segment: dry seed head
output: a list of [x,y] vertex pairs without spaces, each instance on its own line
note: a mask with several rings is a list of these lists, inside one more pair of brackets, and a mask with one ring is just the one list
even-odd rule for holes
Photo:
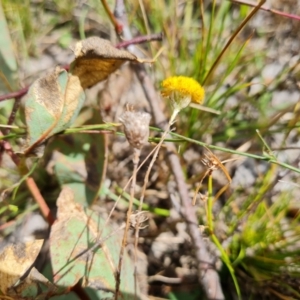
[[201,161],[209,170],[213,171],[218,169],[220,165],[220,163],[218,159],[212,154],[208,153],[210,154],[204,154],[204,158],[201,159]]
[[149,125],[151,117],[149,113],[143,112],[135,112],[131,110],[124,112],[119,119],[122,124],[123,124],[124,128],[125,135],[128,141],[132,147],[137,149],[141,149],[145,143],[147,143],[149,136]]
[[147,214],[148,213],[144,211],[140,211],[140,212],[133,213],[130,217],[130,224],[131,228],[135,228],[138,223],[139,225],[139,229],[144,229],[148,226],[144,224],[149,218]]

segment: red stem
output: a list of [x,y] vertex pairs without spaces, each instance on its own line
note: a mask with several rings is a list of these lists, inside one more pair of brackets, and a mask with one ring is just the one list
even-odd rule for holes
[[[299,21],[300,21],[300,16],[283,12],[279,11],[280,10],[273,9],[265,5],[264,5],[260,7],[260,9],[265,11],[273,13],[281,16],[290,18],[295,19]],[[250,6],[252,7],[256,7],[257,5],[257,3],[254,3],[250,1],[244,0],[229,0],[232,2],[237,4]]]
[[54,219],[48,206],[40,192],[33,178],[32,177],[28,177],[26,180],[26,183],[28,188],[33,196],[39,207],[43,215],[47,221],[50,226],[53,224],[55,219]]
[[153,34],[149,35],[141,36],[136,37],[128,41],[125,41],[120,43],[115,46],[117,48],[126,48],[131,45],[139,44],[152,41],[161,41],[163,38],[163,33],[159,33],[157,34]]
[[15,92],[10,93],[0,96],[0,102],[8,99],[18,98],[23,96],[27,93],[29,86],[28,86],[26,87],[25,87]]

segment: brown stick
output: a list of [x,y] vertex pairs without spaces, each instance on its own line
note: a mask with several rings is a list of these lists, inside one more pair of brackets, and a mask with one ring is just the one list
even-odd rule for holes
[[157,33],[159,34],[154,34],[142,36],[140,36],[130,39],[130,40],[119,43],[114,47],[118,48],[125,48],[131,45],[139,44],[152,41],[161,41],[163,38],[163,33]]
[[[218,274],[213,266],[213,262],[206,248],[202,237],[198,227],[198,222],[196,214],[191,202],[180,163],[179,157],[176,153],[176,148],[174,144],[168,142],[168,159],[177,184],[179,193],[182,201],[184,215],[195,250],[198,264],[198,271],[199,279],[206,293],[208,299],[224,299],[224,298]],[[158,96],[153,84],[150,79],[143,65],[139,64],[131,64],[142,86],[147,99],[152,109],[156,125],[157,124],[167,126],[167,121],[161,110],[161,100]],[[126,39],[131,40],[132,36],[129,28],[123,0],[116,0],[115,9],[114,13],[119,23],[123,25],[123,34]],[[132,44],[128,48],[132,53],[139,56],[136,49]]]

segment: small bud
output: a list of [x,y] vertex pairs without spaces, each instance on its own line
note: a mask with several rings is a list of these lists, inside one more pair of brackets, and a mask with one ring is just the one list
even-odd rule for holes
[[127,111],[123,113],[119,119],[122,124],[123,124],[126,137],[128,141],[132,147],[137,149],[141,149],[145,143],[147,143],[149,135],[149,125],[151,117],[149,113],[143,112],[142,112]]

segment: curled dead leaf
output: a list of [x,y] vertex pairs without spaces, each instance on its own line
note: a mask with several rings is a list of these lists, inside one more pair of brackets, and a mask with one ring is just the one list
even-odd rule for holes
[[74,76],[78,76],[80,80],[81,86],[85,89],[90,87],[101,81],[105,80],[108,76],[121,66],[124,62],[129,61],[137,61],[137,57],[129,52],[128,51],[115,48],[109,41],[98,37],[91,37],[87,39],[79,42],[75,46],[74,51],[75,59],[71,66],[71,72]]

